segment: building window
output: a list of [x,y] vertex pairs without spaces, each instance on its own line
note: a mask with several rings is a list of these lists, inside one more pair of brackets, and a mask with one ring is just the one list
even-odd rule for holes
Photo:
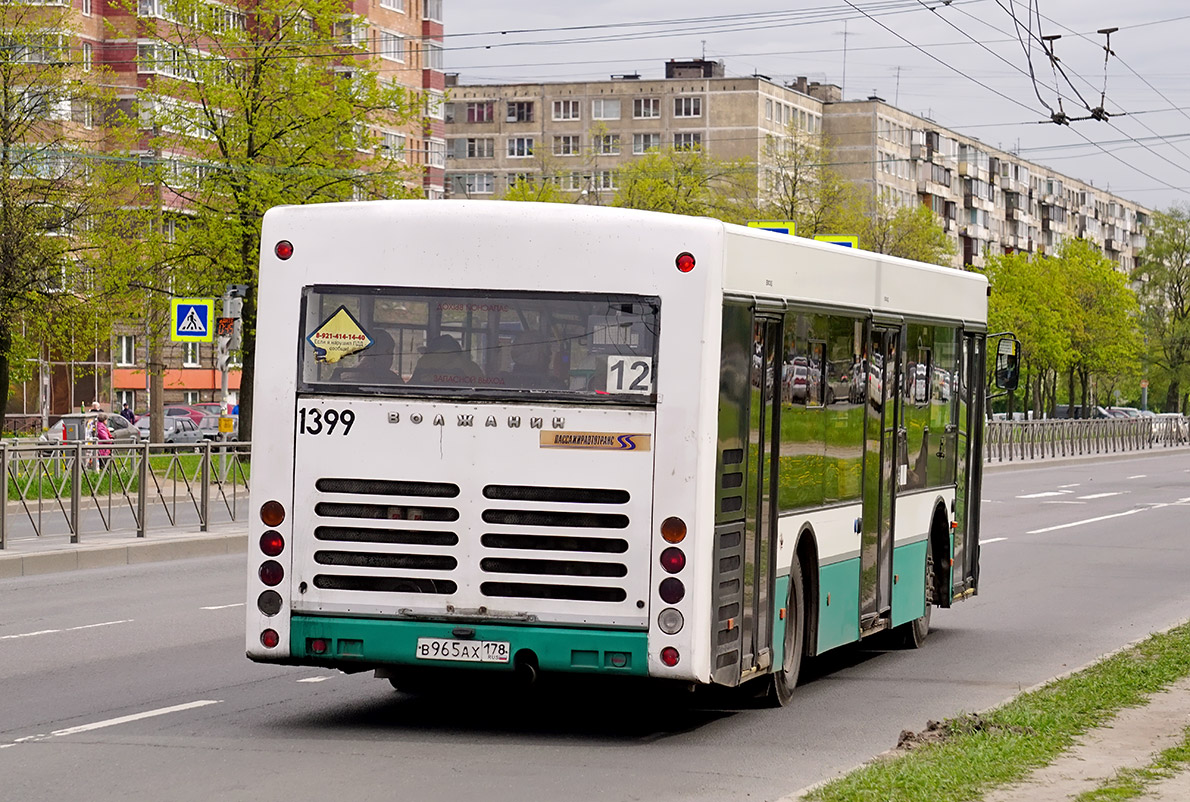
[[184,403],[188,405],[200,403],[200,391],[184,391]]
[[81,52],[80,57],[82,69],[85,73],[91,71],[93,59],[93,44],[84,41],[81,45]]
[[510,137],[507,142],[507,156],[511,158],[526,158],[533,156],[534,140],[532,137]]
[[620,119],[620,112],[621,106],[619,100],[597,99],[592,101],[592,118],[596,120],[616,120]]
[[661,146],[659,133],[652,133],[642,134],[638,133],[633,135],[633,153],[638,155],[643,154],[651,150],[659,150]]
[[428,164],[432,167],[437,167],[441,168],[445,167],[446,159],[446,141],[439,139],[431,139],[426,142]]
[[596,152],[600,155],[619,155],[621,151],[620,134],[609,134],[595,137],[595,142]]
[[135,337],[131,335],[120,335],[117,339],[117,351],[116,364],[123,366],[134,365],[136,356],[135,345]]
[[660,117],[660,98],[638,98],[633,100],[633,117],[637,119],[651,119]]
[[557,156],[570,156],[579,155],[581,150],[581,137],[578,135],[563,135],[553,137],[553,154]]
[[700,117],[702,112],[701,105],[702,97],[679,97],[674,99],[674,117]]
[[135,412],[135,392],[130,390],[121,390],[116,392],[116,402],[119,409],[112,411],[117,412],[126,404]]
[[407,135],[397,132],[381,131],[380,151],[382,156],[389,159],[403,160],[405,155],[406,143]]
[[380,0],[380,5],[381,7],[405,13],[405,0]]
[[449,177],[452,192],[457,194],[468,195],[493,194],[494,190],[495,179],[492,173],[467,173],[465,174],[455,174]]
[[494,158],[494,139],[488,138],[469,138],[452,140],[452,151],[454,158],[478,158],[487,159]]
[[200,367],[201,363],[199,343],[195,342],[185,342],[183,354],[183,367]]
[[465,103],[466,123],[490,123],[494,121],[494,115],[495,101],[479,101]]
[[444,47],[439,43],[427,41],[423,45],[423,69],[442,71],[444,67]]
[[531,101],[507,101],[506,122],[533,122],[533,109],[534,103]]
[[442,22],[443,18],[443,5],[442,0],[424,0],[423,7],[423,18],[425,19]]
[[87,16],[92,16],[92,0],[82,0],[81,9],[83,14]]
[[674,148],[678,150],[691,150],[700,149],[702,144],[700,132],[685,132],[683,133],[675,133],[673,138]]
[[617,172],[612,170],[597,171],[594,175],[594,183],[596,189],[601,189],[614,190],[618,189],[617,178]]
[[579,120],[581,115],[580,109],[581,105],[578,100],[561,100],[553,102],[553,120],[557,121],[568,120]]
[[561,189],[571,191],[577,191],[582,189],[582,174],[575,172],[569,172],[556,175],[554,179],[555,184]]
[[405,61],[405,38],[399,34],[393,32],[382,30],[378,30],[378,53],[380,57],[385,59],[403,62]]
[[768,122],[773,120],[773,99],[765,99],[765,118]]

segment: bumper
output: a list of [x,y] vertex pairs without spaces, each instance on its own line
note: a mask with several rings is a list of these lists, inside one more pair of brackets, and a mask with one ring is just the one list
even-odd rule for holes
[[[511,671],[517,661],[532,653],[540,671],[632,676],[647,676],[647,632],[592,630],[566,628],[340,618],[316,616],[294,616],[291,621],[290,645],[291,657],[285,662],[347,668],[353,665],[363,668],[402,666],[469,668],[480,670]],[[415,655],[418,638],[456,638],[454,631],[461,628],[475,632],[467,641],[501,641],[509,643],[512,659],[507,663],[477,663],[418,659]],[[329,647],[324,654],[315,654],[309,646],[313,639],[325,640]]]

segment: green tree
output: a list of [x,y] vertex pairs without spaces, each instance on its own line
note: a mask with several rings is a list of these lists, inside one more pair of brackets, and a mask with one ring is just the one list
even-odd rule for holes
[[119,152],[128,145],[129,121],[118,111],[106,72],[90,62],[90,52],[68,50],[73,25],[71,8],[11,2],[0,4],[0,180],[0,383],[8,400],[13,379],[27,378],[32,357],[87,355],[106,340],[106,306],[101,297],[106,274],[93,272],[88,231],[95,218],[109,212],[121,199]]
[[924,205],[897,206],[881,200],[870,189],[853,187],[843,223],[847,230],[836,232],[858,236],[861,249],[938,265],[951,266],[955,252],[954,243],[946,233],[937,215]]
[[1138,288],[1141,308],[1141,323],[1147,342],[1145,358],[1147,365],[1156,370],[1167,386],[1163,410],[1190,412],[1184,387],[1190,382],[1190,207],[1176,206],[1168,210],[1154,214],[1147,244],[1140,256],[1132,277]]
[[849,234],[847,214],[851,188],[831,163],[831,148],[823,135],[801,131],[791,124],[786,137],[768,136],[764,146],[760,170],[761,192],[758,210],[754,216],[761,219],[794,221],[797,235],[807,237],[835,234]]
[[613,206],[688,215],[712,217],[729,222],[745,222],[754,193],[754,167],[745,160],[725,161],[714,159],[698,148],[652,151],[617,170],[618,189],[612,202]]
[[1056,255],[1065,292],[1071,303],[1067,323],[1073,356],[1069,367],[1071,379],[1070,395],[1073,402],[1075,380],[1080,386],[1084,409],[1090,403],[1092,378],[1097,377],[1103,389],[1109,388],[1121,379],[1136,373],[1142,343],[1138,321],[1138,302],[1126,276],[1092,242],[1076,239],[1063,242]]
[[344,15],[342,0],[256,0],[246,12],[200,0],[172,0],[168,20],[140,19],[140,71],[156,73],[139,99],[141,124],[151,131],[162,205],[184,214],[186,225],[177,226],[171,242],[174,263],[184,267],[174,286],[217,294],[226,283],[247,284],[250,291],[243,305],[243,333],[240,437],[251,437],[257,276],[262,216],[273,205],[399,197],[418,193],[394,135],[422,113],[422,97],[381,76],[361,19]]
[[1019,338],[1022,348],[1022,375],[1031,394],[1034,415],[1039,416],[1042,411],[1046,381],[1066,366],[1072,357],[1070,333],[1065,321],[1075,312],[1071,307],[1071,298],[1065,293],[1061,267],[1057,260],[1020,253],[989,257],[983,272],[988,278],[991,291],[988,301],[988,328],[994,332],[1011,331]]
[[568,203],[572,202],[571,198],[559,188],[555,182],[547,178],[536,181],[522,175],[515,182],[501,197],[501,200],[559,203]]

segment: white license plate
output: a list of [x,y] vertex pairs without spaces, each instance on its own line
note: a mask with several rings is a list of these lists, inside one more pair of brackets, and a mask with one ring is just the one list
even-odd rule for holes
[[508,663],[510,659],[510,643],[497,641],[479,641],[436,638],[418,638],[415,654],[417,659],[489,663]]

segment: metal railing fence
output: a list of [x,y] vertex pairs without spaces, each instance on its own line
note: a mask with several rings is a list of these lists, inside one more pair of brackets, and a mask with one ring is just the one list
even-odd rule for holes
[[1131,452],[1188,445],[1186,419],[1143,418],[1084,419],[1056,419],[1015,421],[999,420],[986,422],[984,441],[984,462],[1002,462]]
[[69,534],[71,544],[80,544],[84,532],[112,532],[118,528],[135,529],[136,537],[145,537],[150,524],[173,527],[192,525],[205,532],[212,522],[241,520],[247,508],[250,442],[207,442],[199,444],[158,444],[74,443],[0,444],[0,476],[4,476],[5,503],[0,506],[0,550],[12,537]]

